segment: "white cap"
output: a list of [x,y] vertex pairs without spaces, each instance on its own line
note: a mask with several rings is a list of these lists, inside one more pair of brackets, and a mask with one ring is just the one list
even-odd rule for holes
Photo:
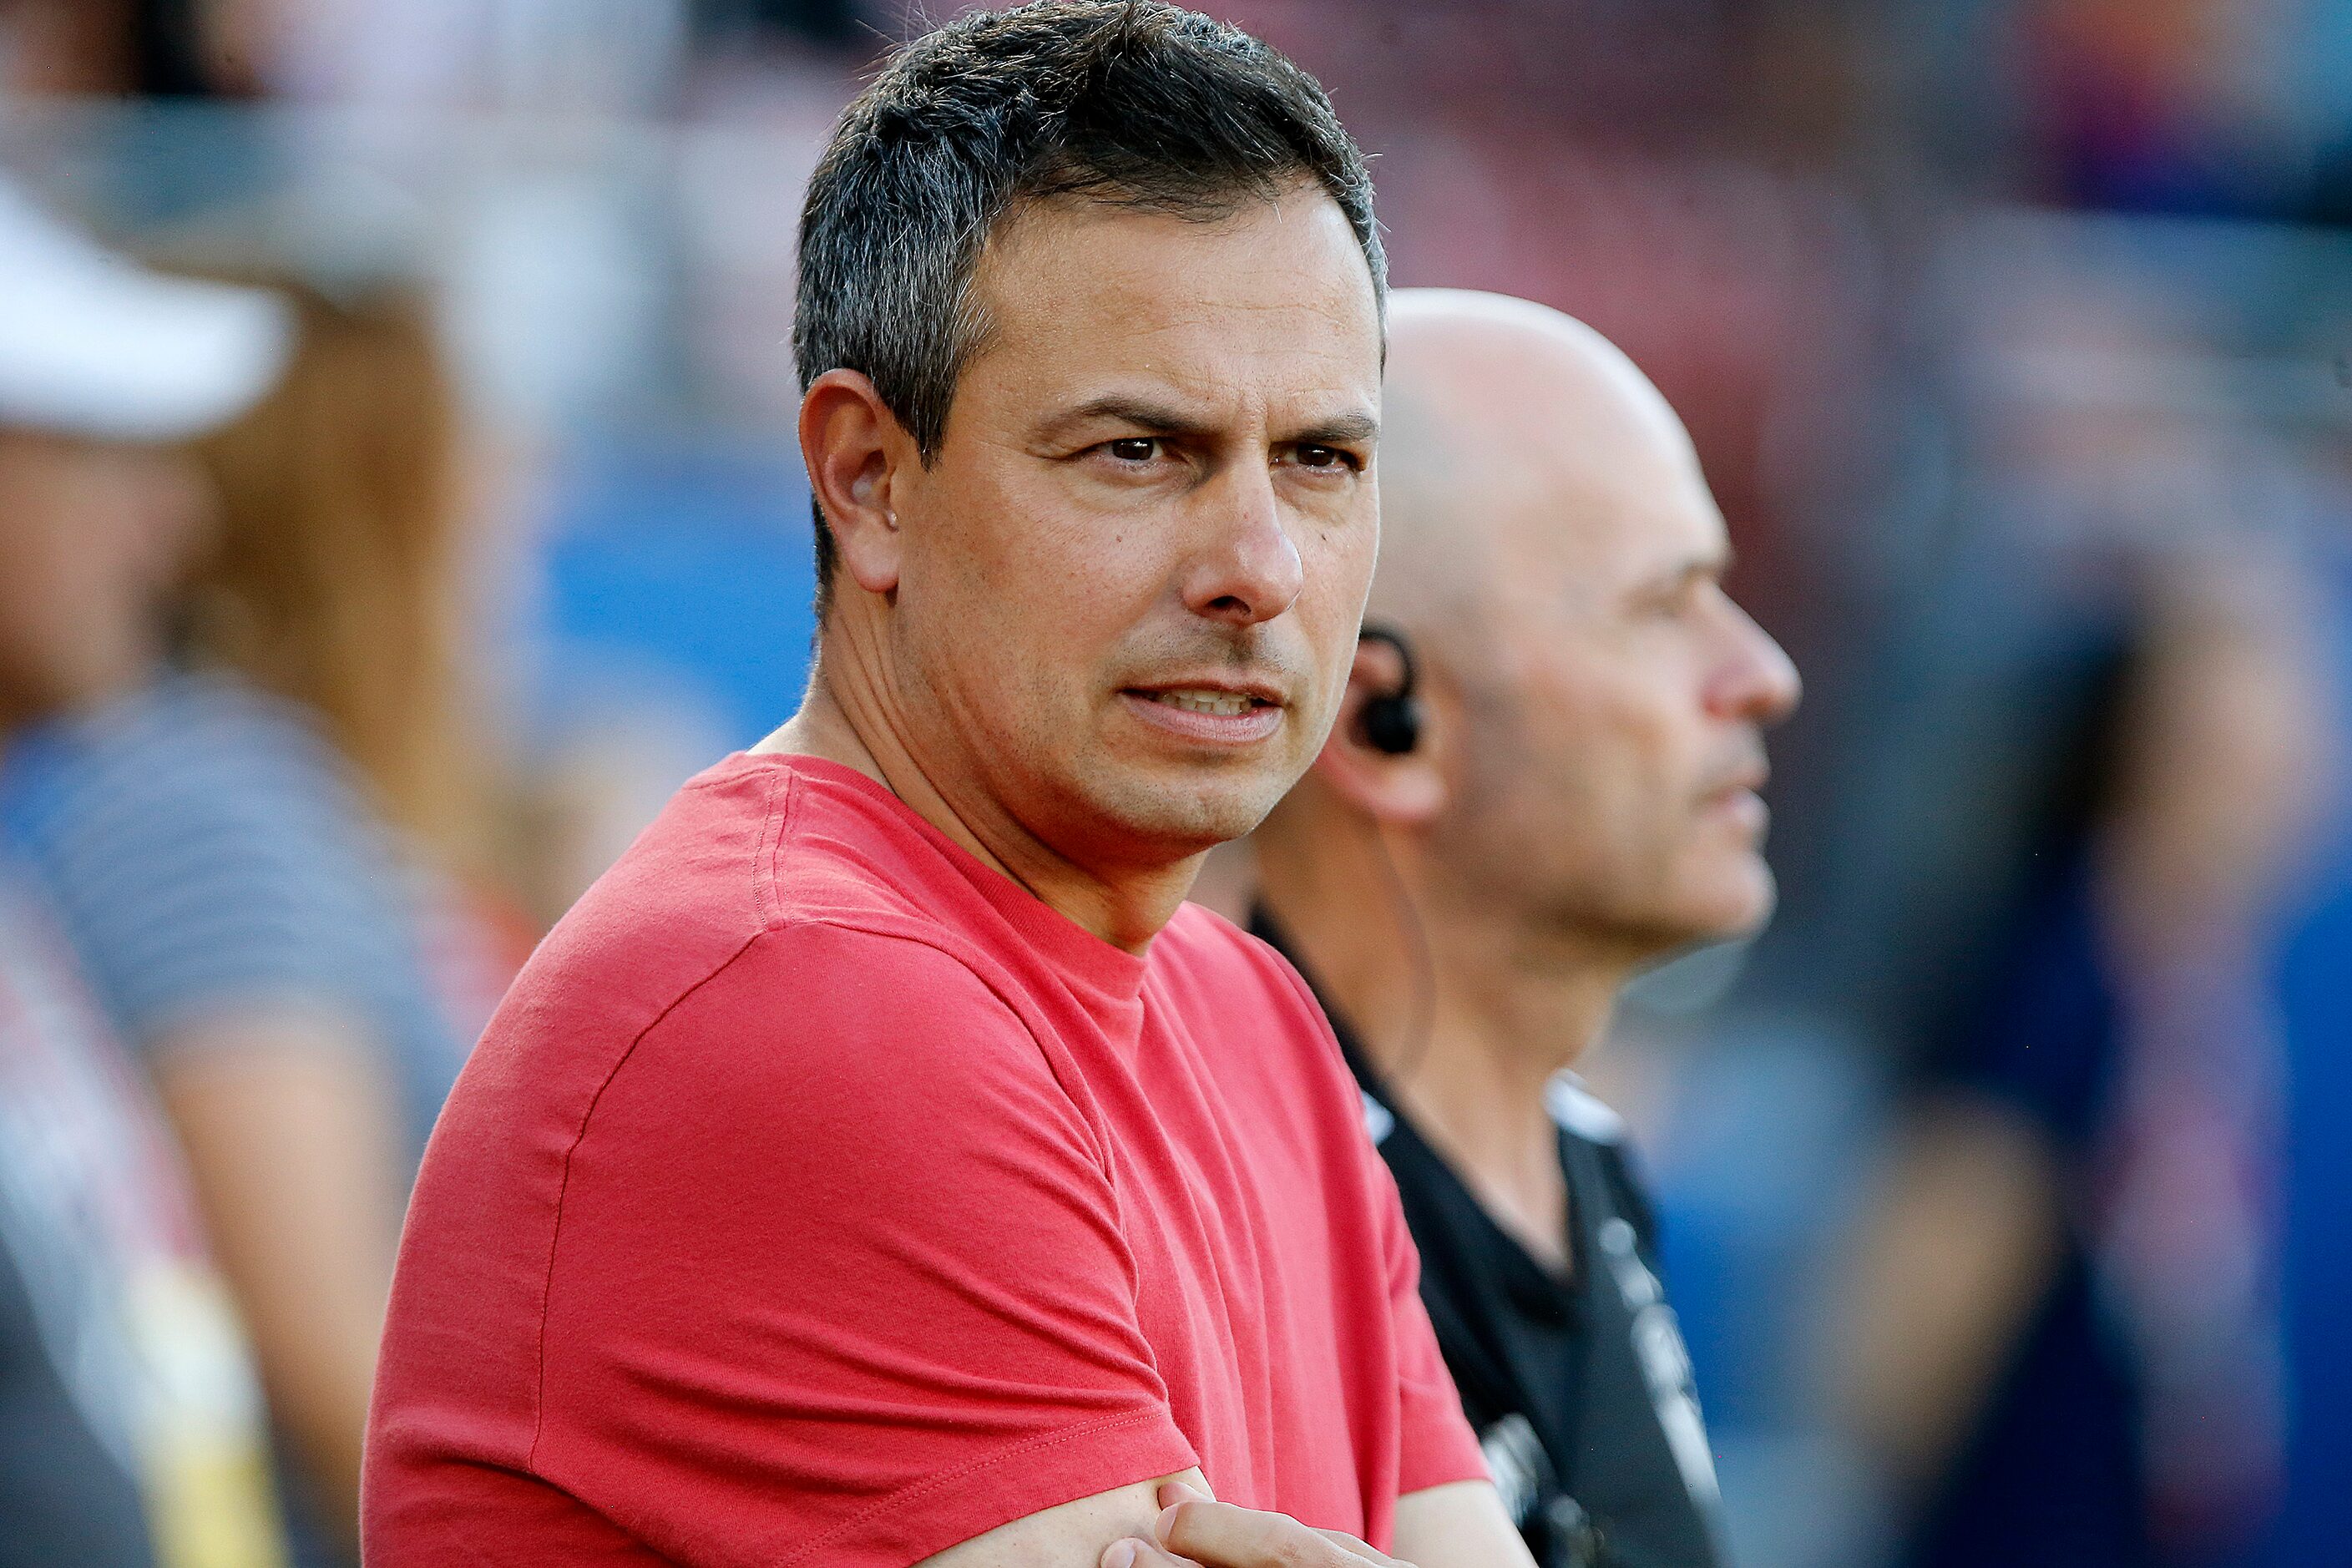
[[9,183],[0,179],[0,425],[102,439],[143,442],[172,441],[203,434],[237,417],[274,386],[290,352],[295,326],[289,303],[270,291],[161,276],[104,249],[43,213]]

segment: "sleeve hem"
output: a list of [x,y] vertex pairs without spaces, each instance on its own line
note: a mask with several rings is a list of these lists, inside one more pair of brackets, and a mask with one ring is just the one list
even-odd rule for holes
[[[1035,1512],[1193,1467],[1199,1461],[1164,1409],[1150,1409],[1091,1422],[1013,1444],[954,1469],[909,1484],[805,1542],[780,1561],[776,1568],[791,1568],[817,1560],[853,1568],[907,1568],[940,1552]],[[957,1489],[957,1502],[908,1518],[908,1507],[950,1488]]]
[[1481,1456],[1474,1449],[1470,1455],[1449,1455],[1447,1462],[1435,1462],[1401,1476],[1397,1493],[1402,1497],[1447,1485],[1474,1481],[1486,1482],[1493,1479]]
[[1403,1409],[1403,1437],[1397,1487],[1400,1496],[1454,1482],[1492,1479],[1477,1434],[1469,1424],[1449,1379],[1442,1387],[1409,1385]]

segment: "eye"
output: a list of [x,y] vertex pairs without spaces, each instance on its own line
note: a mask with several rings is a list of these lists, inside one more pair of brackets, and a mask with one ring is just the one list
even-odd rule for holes
[[1651,600],[1647,607],[1650,613],[1662,619],[1680,621],[1698,612],[1716,585],[1711,579],[1692,576],[1683,578],[1659,591]]
[[1126,437],[1112,440],[1107,444],[1107,450],[1113,458],[1124,462],[1140,463],[1148,462],[1157,456],[1160,443],[1156,438],[1139,437]]
[[1350,454],[1337,448],[1304,443],[1294,450],[1293,459],[1299,467],[1318,471],[1331,471],[1344,468],[1350,469],[1360,467],[1359,460]]

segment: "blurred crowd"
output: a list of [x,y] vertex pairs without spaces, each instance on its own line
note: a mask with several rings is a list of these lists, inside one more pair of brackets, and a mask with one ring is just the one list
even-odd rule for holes
[[[1395,280],[1505,290],[1565,309],[1621,343],[1686,418],[1740,552],[1735,588],[1806,672],[1808,704],[1774,746],[1778,921],[1755,942],[1694,953],[1648,975],[1585,1078],[1627,1118],[1661,1199],[1665,1254],[1714,1433],[1735,1560],[1749,1566],[2325,1564],[2352,1552],[2352,10],[2315,0],[1258,1],[1212,5],[1314,70],[1372,153]],[[362,1420],[404,1197],[440,1098],[529,945],[690,773],[789,716],[806,670],[812,583],[789,353],[793,227],[808,165],[864,68],[921,17],[872,0],[0,0],[0,1355],[43,1357],[55,1406],[0,1421],[0,1563],[62,1561],[56,1542],[110,1540],[123,1563],[349,1562]]]

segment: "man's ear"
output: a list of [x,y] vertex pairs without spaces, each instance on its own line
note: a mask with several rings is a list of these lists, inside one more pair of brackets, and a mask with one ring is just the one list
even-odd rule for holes
[[1426,826],[1445,806],[1450,791],[1440,761],[1450,736],[1431,706],[1425,683],[1414,700],[1420,705],[1422,720],[1414,749],[1400,754],[1384,752],[1368,742],[1362,721],[1366,702],[1397,694],[1406,675],[1398,651],[1381,641],[1367,639],[1359,642],[1338,719],[1311,771],[1321,785],[1376,823],[1404,827]]
[[898,584],[901,542],[894,493],[910,466],[919,461],[913,441],[863,373],[836,368],[819,376],[805,392],[799,416],[799,437],[809,480],[833,533],[842,568],[866,591],[887,595]]

